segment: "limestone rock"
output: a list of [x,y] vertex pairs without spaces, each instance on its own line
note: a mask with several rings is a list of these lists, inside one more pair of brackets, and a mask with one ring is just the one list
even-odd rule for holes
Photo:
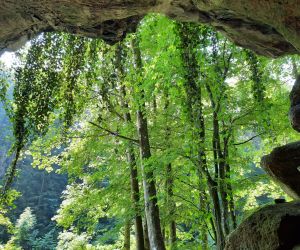
[[300,199],[300,187],[299,183],[300,177],[300,142],[293,142],[295,143],[290,143],[284,146],[278,147],[273,150],[269,155],[263,157],[261,163],[262,166],[266,171],[274,180],[276,182],[280,185],[285,192],[295,199]]
[[249,1],[239,0],[122,0],[20,0],[0,0],[0,51],[4,49],[17,49],[27,40],[41,32],[54,30],[70,32],[76,34],[93,37],[101,37],[111,44],[123,38],[126,32],[134,30],[141,17],[150,12],[163,13],[177,20],[208,23],[220,30],[237,44],[267,56],[275,57],[285,54],[291,54],[300,53],[300,0],[255,0]]
[[300,0],[233,0],[195,0],[197,7],[206,13],[210,13],[213,17],[212,24],[221,30],[231,38],[235,43],[267,56],[276,56],[287,53],[292,53],[296,50],[300,51],[300,42],[299,38],[300,34]]
[[241,223],[235,231],[230,234],[227,240],[225,250],[286,250],[299,249],[300,241],[299,233],[300,223],[300,202],[292,202],[290,203],[285,203],[266,206],[255,212]]

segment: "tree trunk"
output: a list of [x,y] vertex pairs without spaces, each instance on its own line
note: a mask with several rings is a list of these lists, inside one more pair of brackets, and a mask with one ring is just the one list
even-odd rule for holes
[[[207,167],[206,156],[203,149],[199,148],[198,158],[199,164],[199,169],[206,178],[211,200],[213,204],[213,218],[214,226],[216,234],[216,242],[217,250],[223,250],[225,245],[225,239],[222,226],[221,206],[218,191],[218,186],[217,182],[212,179],[208,171],[207,172]],[[200,133],[201,144],[203,143],[205,139],[205,135],[204,130],[205,132],[204,122],[201,123],[202,131],[204,131]]]
[[[166,167],[166,177],[165,188],[167,196],[166,197],[166,203],[168,214],[169,222],[168,220],[169,241],[170,249],[174,249],[176,246],[176,224],[175,219],[176,205],[174,201],[173,192],[174,183],[173,174],[172,164],[170,162]],[[171,147],[170,143],[171,129],[168,122],[168,118],[166,121],[166,127],[165,131],[166,135],[165,142],[166,147]],[[167,114],[169,106],[169,98],[168,93],[164,93],[166,101],[164,106],[164,110],[166,114]]]
[[[133,204],[135,212],[135,224],[134,222],[135,227],[136,249],[139,250],[145,250],[144,243],[144,235],[143,228],[142,217],[140,213],[141,212],[139,207],[140,197],[138,177],[138,173],[136,165],[136,160],[133,147],[132,142],[128,142],[126,153],[128,163],[130,167],[130,171],[131,193],[131,197]],[[122,49],[121,45],[118,45],[116,53],[116,65],[119,72],[120,83],[120,87],[121,105],[123,109],[128,111],[123,114],[124,120],[127,124],[131,124],[132,122],[131,116],[129,112],[129,106],[126,100],[126,91],[125,87],[121,82],[124,76],[124,71],[122,65]]]
[[139,203],[140,199],[139,190],[138,175],[136,166],[136,162],[132,146],[131,144],[131,147],[127,149],[127,158],[130,165],[131,188],[131,195],[134,206],[135,212],[135,229],[136,245],[136,249],[139,250],[143,250],[144,248],[144,235],[142,221],[142,217],[140,214]]
[[214,216],[213,217],[215,225],[216,234],[217,238],[216,241],[217,249],[219,250],[223,250],[225,246],[225,239],[222,227],[221,207],[220,205],[219,198],[217,190],[217,183],[208,181],[210,182],[208,183],[210,195],[213,203],[213,212]]
[[130,250],[130,230],[131,226],[130,222],[128,222],[125,224],[124,231],[124,244],[122,250]]
[[[200,173],[199,169],[197,172],[199,181],[199,197],[200,211],[203,212],[207,212],[208,208],[208,198],[205,190],[205,186],[202,181],[205,176],[204,177],[201,171]],[[202,250],[207,250],[208,248],[208,231],[207,224],[205,220],[203,220],[201,225],[200,236],[201,241],[202,245]],[[213,227],[213,224],[212,225]]]
[[[218,183],[213,180],[207,168],[207,163],[205,150],[204,146],[206,138],[205,137],[205,127],[204,118],[202,110],[202,105],[201,86],[199,86],[197,81],[199,76],[198,73],[198,65],[195,53],[195,49],[197,45],[195,42],[198,38],[199,30],[190,24],[180,24],[179,28],[179,32],[181,39],[182,59],[185,69],[185,77],[186,79],[185,88],[187,96],[187,104],[190,122],[196,131],[195,137],[197,141],[197,155],[198,153],[197,169],[199,173],[199,181],[201,181],[201,176],[206,178],[211,200],[213,205],[213,219],[216,236],[216,244],[218,250],[223,250],[225,244],[225,240],[222,225],[221,206],[218,191]],[[204,191],[199,190],[200,198]],[[218,174],[218,168],[215,169],[217,176]]]
[[147,221],[145,217],[144,220],[143,230],[144,234],[144,249],[146,250],[150,250],[150,244],[148,234],[148,230]]
[[233,193],[232,187],[230,183],[227,184],[228,188],[229,202],[230,215],[232,223],[232,228],[233,230],[237,228],[237,223],[235,211],[235,207]]
[[[153,171],[146,169],[143,161],[141,165],[142,167],[143,179],[144,193],[145,207],[149,238],[150,242],[151,250],[165,250],[164,242],[163,240],[160,223],[159,210],[157,202],[156,190]],[[142,161],[150,158],[151,156],[148,132],[147,120],[140,109],[137,112],[137,123],[140,145],[140,153]]]
[[136,249],[139,250],[143,250],[144,248],[144,235],[142,221],[142,216],[140,215],[139,202],[140,199],[139,194],[138,174],[137,172],[135,159],[134,155],[133,150],[132,148],[128,148],[127,155],[128,161],[130,165],[131,186],[131,189],[132,199],[134,203],[135,215],[135,229],[136,245]]
[[[145,109],[144,94],[142,89],[140,93],[139,108],[137,114],[137,129],[139,138],[140,150],[141,162],[142,160],[141,166],[143,178],[144,196],[145,204],[145,208],[148,230],[148,235],[149,237],[151,250],[165,250],[165,247],[162,235],[159,212],[159,208],[157,203],[157,199],[155,181],[154,174],[152,170],[147,169],[144,162],[151,157],[150,143],[149,139],[147,119],[143,112]],[[135,37],[132,41],[132,45],[135,63],[138,71],[141,72],[142,66],[141,56],[139,48],[137,39]]]
[[166,204],[168,208],[168,216],[170,219],[168,227],[169,227],[169,234],[170,238],[169,239],[170,249],[173,249],[176,245],[176,223],[174,219],[175,217],[175,204],[173,198],[173,178],[172,167],[171,163],[169,163],[166,168],[166,184],[167,200],[167,204]]
[[[218,96],[217,100],[214,99],[212,91],[209,84],[205,83],[206,87],[210,99],[211,105],[212,110],[213,108],[213,136],[212,141],[213,151],[215,170],[217,178],[214,180],[217,180],[218,187],[217,187],[220,194],[221,201],[223,206],[220,206],[222,217],[222,223],[224,230],[225,234],[228,235],[230,231],[229,222],[229,206],[227,198],[228,194],[227,195],[226,178],[226,162],[225,155],[222,153],[220,135],[219,114],[221,107],[221,98]],[[215,63],[217,64],[217,59],[215,59]]]
[[[140,198],[139,187],[138,178],[138,174],[136,166],[136,161],[133,147],[132,142],[129,142],[126,154],[127,154],[127,160],[130,166],[130,171],[131,191],[131,195],[134,206],[135,212],[135,228],[136,246],[137,250],[143,250],[144,248],[144,234],[143,230],[142,217],[140,213],[141,212],[139,206]],[[131,122],[131,118],[130,113],[125,113],[124,116],[126,122]],[[125,94],[125,90],[124,88],[124,92]],[[128,107],[127,103],[126,106]]]
[[228,147],[228,143],[230,136],[228,138],[224,139],[224,156],[226,163],[225,162],[226,176],[226,180],[228,180],[226,184],[229,201],[229,211],[232,224],[232,228],[233,230],[236,229],[237,225],[235,210],[234,198],[232,186],[230,181],[231,179],[231,171],[230,166],[228,163],[229,152]]

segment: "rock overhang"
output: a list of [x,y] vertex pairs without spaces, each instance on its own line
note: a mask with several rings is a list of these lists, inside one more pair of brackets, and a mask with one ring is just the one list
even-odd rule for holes
[[0,0],[0,50],[8,49],[16,50],[28,40],[42,32],[49,31],[63,31],[90,37],[99,37],[111,44],[123,39],[127,32],[134,31],[141,18],[148,13],[161,13],[181,21],[206,23],[218,29],[238,45],[252,50],[259,54],[271,57],[276,57],[288,54],[298,54],[300,50],[300,0],[275,0],[271,1],[263,0],[254,0],[250,1],[238,0],[128,0],[58,0],[54,1],[46,0],[14,0],[10,1]]

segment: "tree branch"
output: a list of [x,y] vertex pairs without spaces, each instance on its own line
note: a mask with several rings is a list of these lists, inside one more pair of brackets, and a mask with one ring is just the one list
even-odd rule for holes
[[107,132],[111,135],[114,136],[127,140],[131,141],[137,144],[139,144],[139,141],[136,139],[130,138],[126,136],[122,135],[121,136],[118,132],[112,131],[108,129],[101,126],[100,125],[90,121],[87,123],[89,123],[94,126]]
[[258,137],[263,134],[265,133],[261,133],[259,134],[254,136],[250,138],[245,141],[237,143],[234,143],[232,144],[236,146],[244,144],[252,140],[257,137]]

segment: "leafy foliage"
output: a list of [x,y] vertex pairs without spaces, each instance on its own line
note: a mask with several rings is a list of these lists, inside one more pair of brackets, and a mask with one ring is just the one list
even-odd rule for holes
[[29,249],[31,248],[36,236],[36,231],[35,233],[34,228],[36,224],[36,218],[29,207],[24,210],[24,211],[20,216],[16,223],[15,228],[15,232],[13,237],[11,241],[18,246],[24,249]]
[[[59,234],[57,249],[79,249],[126,248],[125,242],[131,239],[130,235],[131,222],[139,216],[145,221],[144,205],[156,199],[160,214],[160,224],[163,229],[166,243],[170,249],[189,249],[222,247],[226,235],[250,212],[258,206],[271,202],[273,198],[284,195],[259,167],[261,156],[269,152],[273,147],[297,138],[287,120],[281,119],[288,111],[288,88],[280,82],[281,72],[277,69],[280,62],[271,61],[237,47],[211,28],[187,23],[176,23],[163,16],[149,15],[141,23],[137,33],[129,36],[121,43],[110,47],[95,39],[82,38],[66,34],[56,33],[43,34],[34,40],[16,73],[12,121],[14,125],[15,149],[20,153],[27,149],[26,154],[32,155],[34,167],[69,175],[69,184],[63,194],[63,200],[53,220],[65,230]],[[134,123],[143,116],[149,138],[149,157],[143,157],[140,128]],[[48,233],[34,244],[38,248],[54,248],[54,233]],[[27,216],[32,225],[16,226],[28,234],[35,223],[30,211],[26,211],[22,218]],[[144,187],[153,182],[157,191],[155,197],[147,197]],[[133,172],[135,173],[139,192],[132,190]]]

